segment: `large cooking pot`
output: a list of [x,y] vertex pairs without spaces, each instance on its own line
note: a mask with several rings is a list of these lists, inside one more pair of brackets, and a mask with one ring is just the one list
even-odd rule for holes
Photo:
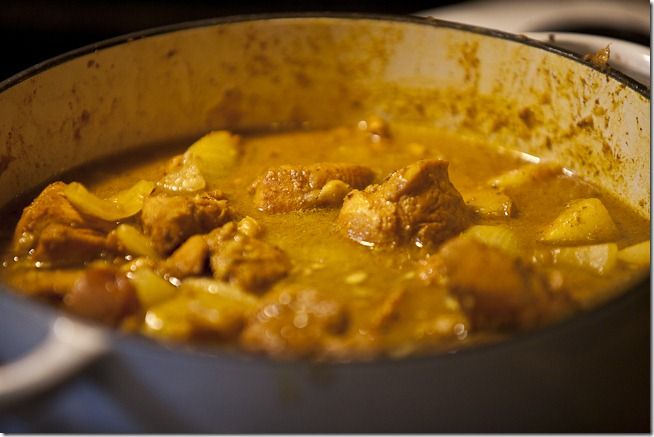
[[[472,138],[488,139],[536,156],[553,157],[592,182],[618,196],[643,216],[650,217],[650,106],[648,89],[611,69],[584,61],[576,55],[515,35],[423,18],[325,15],[315,16],[228,18],[167,27],[87,47],[39,65],[0,84],[0,205],[44,184],[62,171],[121,151],[196,137],[211,129],[252,130],[274,125],[319,127],[352,122],[374,112],[394,120],[409,120],[452,130]],[[140,337],[111,331],[1,289],[0,298],[0,393],[4,431],[154,431],[163,432],[394,431],[471,432],[650,431],[650,304],[648,280],[641,278],[624,294],[605,305],[561,323],[499,344],[438,356],[344,364],[272,361],[214,349],[161,345]]]

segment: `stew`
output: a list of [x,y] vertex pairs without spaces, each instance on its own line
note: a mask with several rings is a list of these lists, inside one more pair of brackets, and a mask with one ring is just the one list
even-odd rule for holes
[[173,145],[121,156],[78,170],[47,186],[31,203],[3,222],[4,256],[0,279],[21,293],[51,302],[81,316],[164,341],[209,343],[281,359],[350,360],[450,351],[503,338],[549,324],[592,307],[615,296],[649,269],[649,223],[608,194],[588,184],[560,166],[498,145],[483,144],[429,127],[387,122],[373,116],[354,125],[324,130],[303,129],[238,135],[225,131],[210,132],[185,149]]

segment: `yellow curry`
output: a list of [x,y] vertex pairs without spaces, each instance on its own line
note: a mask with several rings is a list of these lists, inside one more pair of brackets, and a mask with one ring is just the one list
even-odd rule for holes
[[450,351],[540,327],[590,308],[616,295],[649,268],[649,222],[559,165],[494,145],[480,143],[426,127],[387,123],[375,116],[354,125],[325,130],[303,130],[236,135],[226,131],[210,132],[185,149],[166,146],[96,164],[66,175],[49,186],[2,228],[5,244],[1,280],[24,294],[49,301],[83,317],[166,341],[211,343],[281,359],[349,360]]

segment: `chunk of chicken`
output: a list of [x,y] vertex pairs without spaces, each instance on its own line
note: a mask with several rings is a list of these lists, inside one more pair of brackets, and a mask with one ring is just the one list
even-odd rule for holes
[[368,186],[364,191],[354,190],[347,195],[338,217],[338,223],[343,232],[351,239],[366,245],[389,244],[402,244],[413,240],[417,245],[437,244],[458,233],[467,227],[471,220],[471,213],[465,204],[462,197],[448,179],[448,162],[441,160],[422,160],[391,173],[381,184]]
[[13,250],[18,254],[26,254],[34,248],[33,258],[37,261],[43,261],[58,265],[80,262],[92,259],[108,248],[104,234],[111,228],[113,224],[84,214],[75,209],[63,194],[66,184],[62,182],[54,182],[45,188],[24,211],[16,226],[13,241]]
[[250,317],[240,338],[240,343],[245,349],[255,352],[264,352],[273,357],[284,359],[310,357],[324,350],[326,345],[345,331],[347,327],[347,315],[343,305],[323,295],[315,289],[295,285],[275,290],[264,297],[258,310]]
[[288,165],[270,169],[253,184],[254,194],[254,204],[260,210],[272,213],[278,213],[316,208],[335,207],[340,206],[345,195],[353,188],[362,188],[371,183],[374,177],[373,171],[366,167],[358,165],[342,163],[320,163],[306,166],[292,166]]
[[45,227],[41,232],[35,249],[32,256],[34,260],[47,263],[53,266],[74,265],[98,258],[105,252],[110,250],[106,235],[94,230],[85,228],[76,228],[56,223],[52,223]]
[[156,251],[162,255],[167,255],[192,235],[206,233],[232,219],[235,214],[221,192],[213,192],[190,196],[171,196],[158,194],[146,198],[144,202],[141,217],[144,232],[151,240]]
[[551,286],[547,278],[521,259],[506,252],[486,245],[468,236],[462,236],[449,241],[443,245],[437,254],[424,261],[419,276],[427,282],[442,281],[459,300],[461,307],[471,320],[473,327],[494,329],[513,328],[531,328],[558,319],[569,313],[572,308],[572,303],[564,292]]
[[209,248],[204,235],[194,235],[187,240],[178,248],[165,260],[160,263],[157,270],[161,273],[180,279],[190,276],[197,276],[202,275],[206,268],[209,255]]
[[259,292],[266,289],[275,282],[287,275],[291,267],[290,261],[286,254],[279,248],[263,241],[246,235],[238,231],[236,223],[230,222],[221,228],[214,231],[207,236],[207,241],[211,252],[210,265],[214,277],[219,280],[227,281],[248,291]]
[[72,290],[74,283],[84,274],[84,270],[78,269],[57,269],[53,270],[25,268],[18,268],[11,271],[3,277],[7,284],[22,293],[32,296],[63,296]]

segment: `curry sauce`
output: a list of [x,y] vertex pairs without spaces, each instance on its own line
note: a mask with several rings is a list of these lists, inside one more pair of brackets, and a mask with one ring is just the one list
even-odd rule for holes
[[189,146],[160,147],[138,155],[122,156],[67,174],[58,185],[51,185],[25,209],[21,218],[2,225],[8,238],[0,278],[17,291],[50,301],[74,313],[165,341],[219,344],[283,359],[296,358],[347,360],[454,350],[544,326],[595,306],[615,296],[649,270],[649,223],[611,197],[557,165],[498,145],[481,144],[464,137],[422,126],[389,124],[374,116],[355,125],[328,129],[242,134],[213,132]]

